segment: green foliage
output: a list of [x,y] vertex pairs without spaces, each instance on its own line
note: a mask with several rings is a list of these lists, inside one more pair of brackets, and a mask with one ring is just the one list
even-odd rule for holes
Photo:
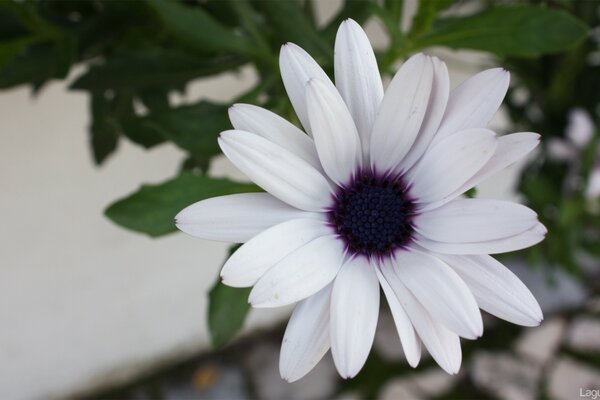
[[472,16],[444,18],[438,20],[431,31],[417,39],[418,47],[423,47],[433,45],[442,45],[457,49],[471,49],[488,51],[500,56],[511,56],[534,57],[547,53],[552,53],[567,49],[585,38],[589,31],[586,25],[568,13],[542,7],[524,5],[511,7],[496,7]]
[[228,343],[237,333],[242,327],[250,307],[247,301],[251,288],[234,288],[225,285],[218,279],[209,292],[208,326],[213,346],[220,347]]
[[157,185],[144,185],[135,193],[110,205],[105,212],[106,216],[116,223],[126,228],[154,237],[164,235],[175,231],[174,218],[183,208],[197,201],[221,195],[258,191],[257,187],[252,184],[236,182],[226,179],[220,179],[197,175],[185,172],[175,178]]

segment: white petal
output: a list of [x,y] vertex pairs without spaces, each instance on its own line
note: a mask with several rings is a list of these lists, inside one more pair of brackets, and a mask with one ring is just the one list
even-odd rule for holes
[[462,194],[499,171],[507,167],[523,157],[532,150],[539,144],[539,135],[535,133],[525,132],[521,132],[503,136],[497,139],[497,146],[493,156],[489,160],[476,174],[452,193],[444,198],[435,202],[426,205],[422,211],[436,208],[444,204]]
[[293,219],[274,226],[252,238],[232,254],[223,267],[221,275],[223,281],[226,285],[234,287],[246,287],[253,286],[262,275],[270,268],[285,257],[300,247],[321,236],[330,235],[332,231],[321,218],[315,217],[317,214],[306,213],[307,217],[312,215],[313,219]]
[[176,225],[181,231],[196,237],[211,240],[242,243],[263,231],[279,223],[308,214],[284,203],[267,193],[243,193],[216,197],[200,201],[185,208],[175,216]]
[[456,199],[432,211],[428,211],[416,216],[414,220],[417,231],[429,239],[437,241],[455,243],[494,240],[516,235],[533,227],[537,222],[537,214],[527,207],[513,202],[485,199]]
[[383,96],[383,87],[376,59],[368,38],[358,23],[351,19],[344,20],[338,30],[335,43],[335,82],[338,89],[352,115],[361,140],[363,160],[367,161],[368,157],[371,131],[375,117]]
[[412,147],[409,152],[399,165],[396,172],[406,171],[412,167],[424,153],[431,142],[438,128],[445,111],[448,100],[449,92],[449,77],[446,64],[436,57],[432,57],[433,67],[433,80],[429,103],[420,131]]
[[474,298],[467,286],[451,268],[438,258],[426,253],[410,249],[397,251],[392,262],[394,272],[402,282],[412,293],[433,317],[445,325],[448,329],[465,338],[474,339],[482,335],[483,329],[481,314]]
[[547,231],[545,227],[539,222],[532,228],[520,234],[501,239],[478,242],[456,243],[441,242],[432,240],[416,235],[415,240],[418,244],[427,249],[434,252],[446,254],[468,255],[475,254],[495,254],[509,252],[523,249],[535,245],[543,240]]
[[498,261],[488,255],[476,256],[439,255],[439,257],[450,265],[461,277],[469,287],[475,297],[480,308],[498,317],[517,324],[527,326],[537,326],[543,318],[542,312],[538,303],[532,294],[516,275]]
[[427,150],[423,157],[409,173],[410,192],[414,196],[417,203],[429,203],[442,199],[452,193],[469,179],[487,163],[494,153],[497,145],[497,141],[494,133],[486,129],[470,129],[455,134],[437,142]]
[[260,136],[244,131],[226,131],[221,133],[219,144],[224,153],[230,161],[255,183],[279,199],[297,208],[309,211],[320,211],[324,209],[330,204],[332,188],[325,177],[308,163],[294,154]]
[[372,346],[376,329],[379,311],[379,283],[373,267],[366,257],[357,257],[347,261],[342,267],[335,280],[331,298],[331,345],[334,362],[341,377],[346,379],[354,377],[364,365]]
[[500,106],[507,92],[511,74],[501,68],[495,68],[483,71],[473,76],[451,91],[444,117],[435,138],[436,141],[462,130],[473,128],[482,128],[486,126]]
[[394,271],[397,266],[393,266],[388,262],[384,262],[380,267],[379,272],[387,281],[393,290],[401,305],[408,315],[414,327],[423,343],[434,359],[444,370],[450,374],[455,374],[459,371],[462,357],[459,337],[432,318],[428,312],[408,289],[404,285]]
[[324,170],[331,179],[340,185],[347,184],[351,178],[352,174],[360,168],[362,157],[360,147],[360,141],[352,117],[343,100],[336,89],[332,89],[318,79],[310,79],[307,84],[306,93],[308,114],[314,139],[319,157]]
[[334,279],[342,264],[344,256],[344,249],[342,241],[335,236],[331,235],[317,238],[288,255],[266,272],[258,281],[250,293],[249,302],[254,307],[265,308],[278,307],[296,302],[312,295],[327,285]]
[[303,377],[317,364],[330,347],[330,299],[332,283],[312,296],[298,303],[291,316],[284,335],[281,348],[279,366],[281,378],[289,382],[293,382]]
[[433,77],[433,65],[430,57],[418,53],[405,62],[396,74],[387,89],[374,122],[371,140],[370,154],[371,164],[377,171],[386,172],[396,168],[410,149],[420,130],[427,108],[432,87]]
[[385,295],[392,314],[397,331],[408,363],[411,367],[415,368],[419,363],[421,355],[421,346],[412,324],[396,295],[387,281],[379,272],[379,269],[376,269],[377,275],[381,286]]
[[257,134],[290,151],[309,163],[316,169],[321,169],[321,167],[313,140],[297,127],[283,118],[272,112],[263,108],[254,105],[246,104],[234,104],[229,110],[229,115],[231,122],[235,129],[246,131]]
[[305,95],[305,84],[312,78],[316,78],[325,82],[333,88],[335,87],[327,75],[314,59],[308,53],[298,46],[292,43],[287,43],[281,47],[279,62],[282,79],[289,98],[294,108],[299,119],[306,131],[310,134],[311,130],[307,111],[307,107]]

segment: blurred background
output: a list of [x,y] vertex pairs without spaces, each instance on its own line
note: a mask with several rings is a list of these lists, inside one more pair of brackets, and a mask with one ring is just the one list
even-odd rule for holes
[[[0,208],[2,217],[0,267],[0,399],[87,398],[126,399],[472,399],[573,399],[600,389],[600,162],[597,123],[600,112],[600,1],[369,0],[27,1],[0,0]],[[512,72],[511,88],[505,103],[490,125],[499,133],[534,131],[542,134],[542,146],[526,160],[497,175],[477,188],[471,196],[518,199],[536,210],[549,230],[548,238],[535,248],[499,257],[529,286],[544,310],[545,320],[540,327],[524,329],[485,315],[485,334],[479,341],[463,341],[463,368],[457,376],[448,376],[427,357],[415,371],[406,365],[387,305],[383,304],[374,349],[363,371],[351,382],[339,379],[329,354],[306,378],[289,385],[278,377],[278,352],[289,309],[248,311],[247,290],[227,288],[216,279],[230,246],[174,234],[173,216],[183,207],[203,198],[246,189],[245,180],[219,153],[215,137],[229,126],[226,109],[234,102],[258,103],[297,123],[278,75],[277,59],[280,45],[290,40],[308,50],[332,76],[334,38],[339,22],[350,16],[364,26],[375,48],[385,83],[406,57],[421,50],[439,56],[449,64],[452,87],[482,69],[501,65]]]

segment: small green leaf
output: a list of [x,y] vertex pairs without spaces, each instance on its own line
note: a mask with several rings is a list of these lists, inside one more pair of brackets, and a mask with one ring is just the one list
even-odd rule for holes
[[155,11],[167,32],[191,48],[203,53],[210,52],[228,52],[250,55],[255,53],[252,43],[244,37],[236,35],[233,31],[224,26],[200,7],[185,6],[176,2],[164,0],[145,0],[151,9]]
[[181,148],[189,152],[196,158],[209,158],[219,153],[217,138],[220,132],[231,127],[227,114],[227,107],[203,101],[196,104],[162,111],[153,112],[143,117],[132,117],[125,120],[122,125],[126,136],[132,138],[142,131],[146,133],[153,132],[152,137],[160,137],[173,142]]
[[235,288],[224,285],[219,278],[211,289],[209,293],[208,324],[210,334],[213,346],[217,348],[227,344],[238,332],[242,327],[245,319],[250,307],[247,301],[251,288]]
[[537,6],[496,7],[475,15],[440,19],[435,23],[431,32],[415,40],[418,48],[436,45],[446,46],[457,49],[461,48],[488,51],[500,56],[511,56],[534,57],[542,54],[557,52],[568,48],[585,38],[589,31],[588,27],[582,22],[573,16],[565,12]]
[[177,52],[155,50],[147,52],[133,52],[109,58],[104,64],[93,65],[71,85],[71,89],[96,90],[112,88],[117,90],[122,89],[168,88],[181,85],[193,79],[217,74],[240,66],[244,62],[241,58],[223,57],[208,59]]
[[252,184],[237,182],[226,179],[211,178],[206,176],[200,176],[185,172],[175,178],[157,185],[143,185],[140,190],[110,205],[104,212],[107,217],[120,226],[155,237],[167,234],[175,231],[174,216],[185,207],[198,201],[209,198],[229,194],[261,191],[258,187]]
[[96,94],[91,96],[91,105],[92,123],[90,129],[90,142],[95,163],[98,165],[105,161],[108,156],[116,150],[119,136],[119,127],[116,119],[110,116],[110,106],[102,94]]

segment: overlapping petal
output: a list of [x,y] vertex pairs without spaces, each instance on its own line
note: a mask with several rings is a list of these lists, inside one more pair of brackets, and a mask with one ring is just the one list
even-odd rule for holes
[[537,326],[543,318],[542,312],[538,303],[529,290],[516,275],[498,261],[488,255],[473,255],[469,256],[455,255],[443,255],[438,256],[451,266],[461,277],[469,287],[475,297],[480,308],[498,317],[519,325],[528,326]]
[[335,43],[335,83],[353,118],[362,143],[363,163],[368,161],[371,130],[384,93],[381,79],[374,52],[364,31],[355,21],[348,19],[343,21],[338,30]]
[[407,361],[412,368],[416,367],[419,363],[421,356],[421,346],[412,324],[408,316],[398,298],[390,285],[380,272],[378,268],[375,269],[381,286],[384,293],[394,320],[395,326],[399,336]]
[[309,214],[305,212],[292,207],[267,193],[243,193],[216,197],[200,201],[187,207],[177,214],[175,222],[178,229],[193,236],[203,239],[239,243],[243,243],[264,230],[282,222]]
[[342,267],[335,280],[331,298],[331,345],[333,358],[339,374],[344,378],[352,378],[360,371],[366,360],[373,344],[379,311],[379,284],[375,271],[366,257],[356,257],[348,260]]
[[457,197],[485,180],[494,174],[500,171],[521,159],[534,149],[539,143],[540,135],[529,132],[520,132],[498,137],[496,150],[493,155],[474,176],[469,179],[452,193],[441,199],[428,204],[421,208],[422,211],[430,210],[438,207]]
[[523,233],[537,224],[537,214],[527,207],[513,202],[485,199],[457,199],[431,211],[425,212],[415,217],[415,226],[418,232],[429,239],[437,241],[455,243],[495,240]]
[[222,150],[229,160],[255,183],[279,199],[297,208],[309,211],[321,211],[329,205],[332,189],[326,178],[316,169],[298,156],[260,136],[249,132],[233,130],[222,132],[218,142]]
[[329,284],[317,293],[298,303],[291,316],[284,335],[281,348],[279,367],[281,377],[289,382],[293,382],[303,377],[317,364],[330,347],[330,297],[333,284]]
[[236,104],[229,108],[229,117],[235,129],[249,132],[257,134],[286,149],[303,159],[316,169],[321,171],[321,165],[317,153],[314,141],[298,128],[283,118],[272,112],[263,108],[249,104]]
[[436,321],[403,283],[394,271],[395,267],[388,260],[379,266],[380,280],[385,279],[393,291],[401,305],[408,315],[421,340],[433,358],[444,370],[450,374],[455,374],[459,371],[462,359],[459,337]]
[[409,184],[416,203],[430,203],[447,197],[453,193],[478,172],[488,161],[493,155],[497,145],[497,141],[494,132],[484,129],[468,129],[447,137],[432,145],[417,164],[409,173]]
[[444,117],[436,135],[436,141],[463,130],[473,128],[482,128],[486,126],[501,105],[509,86],[510,74],[502,68],[492,68],[476,74],[451,91]]
[[348,183],[353,173],[361,167],[362,159],[360,140],[352,117],[343,100],[335,88],[331,88],[321,80],[312,79],[307,82],[306,93],[308,115],[319,158],[324,170],[330,178],[341,186]]
[[253,307],[264,308],[277,307],[293,303],[306,298],[314,294],[334,280],[344,260],[344,246],[334,235],[320,237],[311,241],[293,252],[269,269],[258,281],[254,286],[249,297],[249,302]]
[[437,131],[445,111],[447,105],[450,85],[448,72],[446,64],[436,57],[432,57],[433,69],[433,79],[429,102],[425,116],[419,132],[415,141],[406,157],[400,161],[396,168],[396,172],[401,173],[410,169],[421,157],[429,146]]
[[374,122],[370,146],[370,158],[372,167],[377,171],[386,172],[395,169],[411,148],[421,128],[427,109],[432,88],[433,78],[433,63],[430,57],[418,53],[405,62],[396,74],[387,89]]
[[254,285],[257,281],[267,270],[294,251],[318,237],[332,234],[331,228],[327,227],[320,213],[311,213],[305,212],[306,218],[293,219],[274,226],[261,232],[243,245],[231,255],[223,267],[221,275],[223,281],[226,285],[234,287],[248,287]]
[[504,238],[493,240],[474,242],[464,242],[458,243],[442,242],[428,239],[416,234],[415,240],[418,244],[427,249],[434,252],[446,254],[461,254],[466,255],[489,254],[496,254],[520,250],[534,245],[542,241],[547,233],[547,229],[539,222],[530,229],[522,233]]
[[448,329],[465,338],[474,339],[482,335],[483,329],[482,319],[476,302],[472,294],[466,285],[450,267],[438,258],[426,253],[411,249],[397,251],[392,259],[391,265],[386,271],[386,278],[391,273],[395,274],[434,318],[442,322]]
[[304,50],[298,46],[292,43],[287,43],[281,47],[279,62],[281,75],[287,93],[296,113],[306,132],[311,133],[311,129],[307,109],[307,104],[305,94],[305,84],[312,78],[319,79],[329,85],[335,90],[335,87],[327,75],[314,59]]

